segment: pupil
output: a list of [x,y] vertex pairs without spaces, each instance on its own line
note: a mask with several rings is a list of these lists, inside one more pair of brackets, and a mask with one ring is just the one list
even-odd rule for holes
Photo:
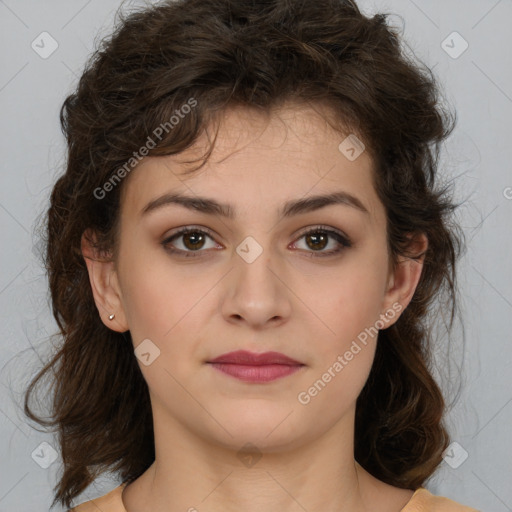
[[[200,246],[203,241],[203,236],[201,233],[196,232],[192,233],[185,234],[184,238],[185,244],[189,249],[195,249],[199,248],[198,245]],[[196,240],[196,242],[192,241],[192,242],[193,243],[189,244],[186,242],[191,240],[189,239],[194,239],[194,238],[195,237],[200,240]]]
[[[319,235],[317,234],[311,234],[313,235],[308,235],[308,240],[311,239],[313,240],[313,247],[309,246],[312,248],[318,248],[322,249],[325,247],[327,238],[324,233]],[[324,243],[319,246],[318,243],[321,237],[321,240],[322,238]],[[310,245],[309,242],[308,245]]]

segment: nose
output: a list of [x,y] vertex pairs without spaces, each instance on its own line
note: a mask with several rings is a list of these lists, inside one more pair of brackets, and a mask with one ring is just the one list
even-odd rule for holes
[[253,329],[263,329],[276,326],[285,323],[290,316],[292,307],[291,300],[292,293],[291,278],[284,267],[278,263],[277,258],[272,258],[269,249],[265,249],[256,259],[245,258],[236,254],[233,259],[235,267],[228,275],[224,283],[225,289],[223,296],[222,313],[227,322],[234,323],[245,323]]

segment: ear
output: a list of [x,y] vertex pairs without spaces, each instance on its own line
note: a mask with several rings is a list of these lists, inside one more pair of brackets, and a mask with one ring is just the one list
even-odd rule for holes
[[[115,266],[114,260],[98,250],[96,246],[96,235],[90,228],[82,234],[81,243],[81,251],[87,266],[91,286],[94,299],[101,318],[103,322],[108,328],[118,332],[124,332],[129,330],[124,309],[122,303],[122,296]],[[112,321],[108,318],[111,314],[116,314]]]
[[[417,259],[401,257],[395,268],[391,268],[389,272],[387,287],[383,304],[383,315],[392,308],[393,310],[397,311],[393,305],[398,303],[402,306],[398,311],[402,311],[406,309],[413,297],[422,273],[425,254],[428,247],[428,239],[424,233],[411,234],[407,235],[410,240],[409,250],[412,254],[420,257]],[[393,315],[393,319],[386,320],[386,328],[396,322],[401,314]]]

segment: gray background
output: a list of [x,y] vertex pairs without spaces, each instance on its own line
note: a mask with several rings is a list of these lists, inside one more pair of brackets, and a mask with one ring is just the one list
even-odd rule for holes
[[[436,358],[439,377],[449,400],[454,397],[460,373],[462,392],[447,416],[453,439],[459,443],[426,486],[432,491],[487,512],[512,510],[512,451],[511,434],[512,416],[511,355],[512,280],[510,223],[512,216],[511,130],[512,98],[511,34],[512,0],[387,0],[360,0],[359,5],[366,14],[381,11],[395,13],[389,21],[402,28],[408,47],[439,76],[448,103],[458,111],[458,128],[443,147],[443,174],[446,180],[455,180],[458,198],[465,201],[457,216],[466,234],[468,246],[460,265],[462,323],[450,343],[439,347]],[[65,96],[71,92],[97,39],[108,35],[119,0],[48,1],[0,0],[0,38],[2,59],[0,73],[1,136],[0,217],[2,240],[0,286],[1,343],[0,360],[2,392],[0,407],[0,512],[44,512],[49,508],[59,469],[59,458],[45,470],[36,463],[37,456],[49,458],[50,450],[42,441],[57,447],[53,436],[33,430],[20,409],[22,388],[51,348],[47,336],[56,330],[48,300],[46,278],[38,257],[39,244],[34,232],[40,215],[46,208],[51,186],[65,162],[64,140],[59,128],[58,113]],[[45,30],[58,42],[58,49],[46,59],[41,57],[30,46]],[[88,489],[76,503],[102,495],[119,483],[107,475]],[[462,342],[462,325],[466,336],[465,346]],[[469,47],[461,55],[465,39]],[[460,464],[466,451],[468,458]]]

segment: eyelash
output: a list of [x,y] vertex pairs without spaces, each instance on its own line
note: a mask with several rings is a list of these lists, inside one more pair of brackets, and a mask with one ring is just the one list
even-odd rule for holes
[[[327,257],[337,255],[347,248],[351,248],[352,244],[349,238],[336,231],[332,230],[325,226],[317,226],[301,234],[297,240],[298,240],[310,234],[321,233],[325,234],[333,238],[342,246],[338,249],[325,252],[311,251],[311,257]],[[184,251],[180,249],[171,248],[169,245],[172,241],[179,237],[189,233],[199,233],[204,234],[213,239],[213,232],[206,228],[185,227],[164,240],[161,243],[165,250],[173,254],[185,257],[200,257],[197,253],[206,252],[200,249],[196,251]]]

